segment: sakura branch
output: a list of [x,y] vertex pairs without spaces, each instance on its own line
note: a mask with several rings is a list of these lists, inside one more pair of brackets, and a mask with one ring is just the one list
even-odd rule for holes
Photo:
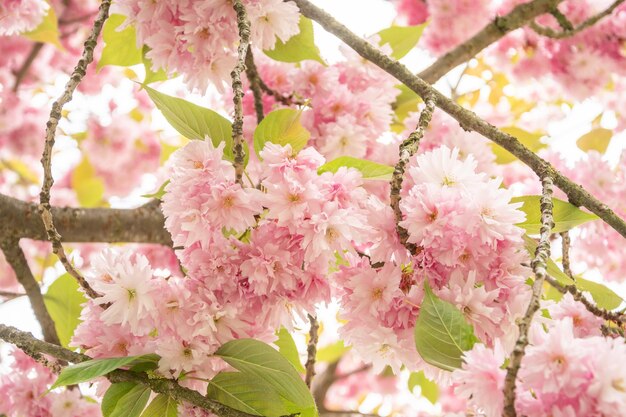
[[309,337],[309,341],[307,347],[307,360],[305,366],[306,369],[305,382],[308,387],[311,388],[311,384],[314,376],[315,376],[315,361],[317,350],[318,336],[319,324],[316,317],[309,314],[308,317],[310,324]]
[[246,69],[246,75],[250,84],[250,88],[253,92],[255,112],[258,124],[264,119],[263,98],[263,93],[261,89],[261,85],[262,81],[258,73],[254,60],[253,54],[250,45],[247,52],[245,61]]
[[569,233],[567,231],[560,233],[562,243],[562,263],[563,271],[573,280],[575,280],[574,276],[571,270],[570,263],[569,251],[570,247],[570,240]]
[[537,33],[544,36],[556,39],[561,39],[573,36],[594,25],[605,17],[611,15],[618,6],[624,2],[624,0],[616,0],[605,10],[587,19],[580,24],[574,27],[564,15],[557,10],[553,14],[563,30],[561,31],[555,31],[554,29],[540,25],[533,21],[529,26]]
[[423,99],[432,96],[436,102],[438,107],[457,120],[462,128],[468,131],[475,131],[506,149],[540,176],[548,175],[554,179],[555,185],[565,192],[572,204],[585,207],[598,216],[624,237],[626,237],[626,222],[605,204],[593,196],[581,186],[575,183],[559,172],[549,163],[540,157],[525,146],[515,137],[500,130],[486,121],[480,118],[473,112],[464,108],[435,89],[421,78],[415,75],[402,64],[394,60],[352,32],[323,10],[306,0],[293,0],[299,7],[303,15],[317,22],[326,30],[340,39],[364,58],[370,61],[394,77],[416,93]]
[[237,15],[237,24],[240,40],[237,50],[238,57],[236,66],[231,72],[233,95],[234,108],[235,114],[232,126],[235,175],[237,183],[242,184],[242,180],[244,168],[244,156],[243,117],[243,107],[242,102],[244,93],[241,78],[241,73],[245,71],[245,61],[250,42],[250,25],[245,8],[241,0],[233,0],[233,7]]
[[433,97],[430,96],[425,99],[425,107],[422,111],[416,129],[399,145],[399,159],[395,167],[391,181],[390,204],[394,212],[397,232],[401,242],[413,255],[419,253],[420,249],[414,244],[408,242],[409,235],[407,230],[399,224],[403,220],[403,216],[400,205],[402,184],[406,168],[410,158],[416,153],[419,147],[420,140],[423,138],[425,130],[428,126],[432,118],[436,103]]
[[5,238],[0,241],[0,246],[8,263],[10,264],[14,271],[18,280],[23,287],[29,299],[36,317],[41,326],[44,339],[48,342],[55,344],[60,345],[60,341],[56,332],[55,325],[46,307],[38,284],[29,266],[17,239]]
[[552,199],[553,189],[553,180],[548,174],[542,178],[541,219],[540,239],[531,265],[536,278],[532,287],[531,299],[526,312],[519,324],[519,335],[510,359],[505,379],[504,391],[504,409],[503,416],[508,417],[516,417],[515,402],[515,392],[516,380],[528,342],[528,331],[535,314],[540,307],[540,302],[543,284],[547,276],[547,261],[550,256],[550,238],[551,230],[554,226],[552,211],[553,207]]
[[44,149],[41,161],[44,172],[44,178],[40,196],[40,202],[39,209],[48,237],[52,244],[54,253],[58,256],[68,273],[75,278],[88,296],[95,298],[99,295],[92,289],[84,278],[68,259],[61,242],[61,236],[55,227],[50,203],[50,191],[54,182],[52,174],[52,153],[55,141],[56,130],[62,115],[63,106],[71,100],[74,92],[86,74],[88,65],[93,61],[94,50],[97,44],[97,40],[109,13],[111,0],[103,0],[101,4],[91,32],[84,44],[84,48],[81,58],[78,62],[65,87],[63,94],[53,103],[46,129],[46,137]]
[[562,0],[536,0],[530,2],[521,4],[515,7],[511,12],[504,16],[496,18],[475,35],[439,58],[434,63],[424,70],[419,73],[418,77],[429,83],[434,83],[453,68],[472,58],[488,46],[497,41],[512,31],[522,27],[536,18],[541,15],[549,12],[555,8]]

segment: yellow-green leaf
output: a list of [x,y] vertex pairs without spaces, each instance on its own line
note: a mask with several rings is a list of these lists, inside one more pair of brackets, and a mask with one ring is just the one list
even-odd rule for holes
[[[536,152],[541,149],[546,147],[547,145],[542,143],[540,139],[545,135],[539,132],[529,132],[516,127],[505,127],[500,129],[502,131],[515,137],[523,144],[532,151]],[[496,163],[505,164],[515,161],[517,158],[505,149],[494,143],[492,143],[492,149],[496,157]]]
[[281,109],[270,112],[255,129],[254,136],[254,150],[260,158],[259,152],[264,148],[266,142],[270,142],[284,146],[289,144],[294,152],[298,152],[305,147],[310,136],[310,132],[300,124],[301,111],[290,109]]
[[117,28],[124,23],[126,17],[118,14],[113,14],[106,20],[103,30],[103,38],[105,45],[100,59],[96,67],[99,69],[106,65],[129,66],[142,63],[142,50],[137,47],[135,29],[130,26],[119,32]]
[[395,167],[363,159],[356,158],[348,156],[342,156],[330,161],[318,168],[318,174],[321,174],[325,172],[337,172],[340,167],[354,168],[360,171],[364,179],[379,180],[383,180],[387,181],[391,179],[394,168]]
[[396,59],[399,59],[403,57],[412,49],[416,46],[423,33],[424,29],[428,23],[415,26],[408,26],[404,27],[400,26],[395,26],[379,31],[380,40],[379,45],[383,46],[387,44],[391,47],[392,51],[391,56]]
[[94,207],[100,205],[102,202],[105,188],[103,180],[96,176],[95,170],[86,157],[84,157],[80,164],[75,168],[71,176],[71,183],[72,187],[76,193],[78,200],[82,207]]
[[285,43],[278,39],[273,50],[265,50],[264,53],[271,58],[278,61],[293,63],[305,60],[315,60],[325,65],[324,61],[321,57],[319,49],[316,45],[314,39],[314,33],[312,21],[304,16],[300,16],[299,25],[300,33],[292,37]]
[[409,377],[408,383],[408,387],[411,392],[417,386],[419,386],[421,391],[421,395],[427,399],[433,404],[436,404],[439,394],[439,387],[435,382],[431,380],[426,377],[423,371],[418,372],[412,372]]
[[[567,231],[577,226],[590,221],[599,219],[595,214],[588,213],[569,203],[553,197],[553,216],[554,226],[551,231],[554,233],[559,233]],[[518,202],[522,202],[523,206],[519,210],[523,211],[526,215],[526,220],[516,225],[526,230],[526,232],[532,235],[540,233],[541,223],[541,217],[540,202],[541,196],[534,195],[532,196],[522,196],[511,199],[511,203]]]
[[76,328],[80,322],[80,316],[82,309],[81,305],[87,301],[84,295],[79,290],[79,286],[75,279],[66,273],[62,275],[53,282],[44,296],[44,302],[48,311],[54,322],[56,331],[63,346],[68,347],[70,341]]
[[279,348],[279,352],[291,363],[298,372],[302,373],[306,372],[300,360],[299,353],[296,345],[294,340],[292,336],[285,327],[281,327],[278,333],[278,339],[273,343]]
[[577,141],[577,146],[582,150],[586,152],[593,150],[597,151],[600,153],[604,153],[608,147],[614,132],[610,131],[612,130],[601,128],[597,128],[584,135],[580,137]]
[[339,340],[338,342],[328,345],[322,347],[317,350],[316,361],[329,362],[334,362],[340,359],[351,347],[346,347],[343,340]]
[[32,31],[25,33],[24,36],[33,41],[54,44],[58,49],[65,50],[60,42],[60,36],[57,17],[53,7],[50,6],[47,14],[39,25]]
[[146,76],[145,74],[144,84],[148,84],[159,81],[164,81],[168,79],[168,76],[165,70],[161,68],[155,72],[152,68],[152,61],[146,55],[150,48],[144,44],[142,56],[142,60],[144,65]]

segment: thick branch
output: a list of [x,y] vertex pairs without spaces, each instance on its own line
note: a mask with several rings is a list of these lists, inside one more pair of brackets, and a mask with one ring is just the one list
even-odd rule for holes
[[501,17],[497,17],[474,36],[444,55],[437,59],[431,66],[419,73],[419,77],[431,84],[435,82],[452,69],[474,57],[478,53],[510,32],[519,28],[541,15],[549,12],[556,7],[556,5],[564,0],[535,0],[528,3],[524,3],[517,6],[508,14]]
[[550,238],[551,230],[554,226],[552,211],[553,207],[552,199],[553,187],[553,180],[548,176],[544,176],[542,180],[543,189],[541,201],[541,219],[540,240],[532,264],[535,280],[533,284],[531,299],[525,315],[519,323],[519,335],[508,365],[504,389],[504,404],[503,417],[516,417],[515,402],[515,389],[517,376],[528,342],[528,332],[535,314],[540,307],[540,301],[543,284],[547,276],[547,261],[550,256]]
[[428,97],[425,101],[425,107],[422,111],[416,129],[399,145],[399,158],[394,170],[391,181],[390,198],[390,204],[394,212],[397,233],[403,245],[409,250],[411,254],[415,255],[419,252],[419,248],[414,244],[408,242],[408,231],[399,224],[403,220],[403,216],[400,205],[402,184],[406,167],[410,159],[418,150],[420,141],[423,137],[426,129],[431,121],[436,104],[432,97]]
[[243,145],[245,140],[243,136],[243,107],[242,103],[243,97],[243,85],[241,79],[241,73],[245,71],[245,65],[246,55],[249,47],[250,31],[250,25],[245,8],[241,0],[233,0],[233,7],[236,12],[237,18],[237,24],[240,41],[238,48],[238,58],[236,66],[231,73],[233,94],[234,112],[234,120],[232,125],[234,164],[236,175],[236,181],[241,185],[244,169],[244,152]]
[[[151,379],[144,373],[139,373],[121,370],[116,370],[106,376],[112,382],[135,382],[150,387],[154,392],[169,395],[179,401],[184,401],[209,411],[221,417],[251,417],[251,415],[233,409],[209,399],[198,392],[178,385],[175,381],[167,379]],[[36,339],[29,333],[24,332],[12,327],[0,324],[0,339],[13,344],[25,351],[31,353],[47,354],[61,360],[73,363],[77,363],[92,359],[85,355],[73,352],[65,348]]]
[[0,247],[4,254],[6,261],[10,264],[14,271],[18,280],[23,287],[29,299],[35,315],[42,329],[44,340],[51,343],[59,345],[61,344],[56,331],[55,325],[45,305],[43,297],[40,290],[40,287],[32,273],[25,256],[19,245],[19,241],[15,239],[5,239],[0,239]]
[[307,360],[305,366],[306,371],[305,380],[307,387],[311,388],[311,384],[314,376],[315,376],[315,361],[317,350],[318,336],[319,324],[316,317],[309,314],[308,318],[310,322],[309,341],[307,347]]
[[86,74],[88,65],[93,61],[93,56],[97,41],[105,21],[108,17],[111,0],[102,0],[99,11],[90,34],[85,42],[82,55],[68,81],[61,96],[53,104],[46,127],[46,135],[44,149],[41,161],[44,173],[43,185],[40,194],[40,202],[39,209],[48,237],[52,244],[54,252],[59,258],[68,273],[73,276],[84,290],[86,294],[95,299],[98,295],[90,286],[84,278],[73,266],[68,260],[61,242],[61,238],[54,224],[50,203],[50,193],[54,180],[52,174],[52,153],[55,141],[56,130],[62,115],[63,106],[71,101],[73,93],[76,89]]
[[610,15],[618,6],[624,2],[624,0],[616,0],[605,10],[589,18],[574,28],[565,16],[557,11],[554,15],[563,29],[562,31],[556,31],[551,28],[539,25],[534,21],[530,23],[530,27],[537,33],[544,36],[556,39],[561,39],[573,36],[592,26],[605,17]]
[[[52,207],[51,211],[59,232],[67,242],[121,242],[154,243],[172,246],[171,237],[164,227],[164,218],[160,210],[159,202],[155,200],[138,208],[130,209]],[[0,193],[0,236],[4,238],[47,240],[47,233],[39,217],[38,206],[4,195]]]
[[624,237],[626,237],[626,222],[614,213],[608,206],[597,199],[579,185],[573,182],[557,171],[548,163],[522,144],[513,136],[503,132],[479,117],[473,112],[462,107],[442,94],[422,79],[414,74],[402,64],[392,59],[353,33],[327,13],[307,0],[293,0],[299,7],[302,14],[318,23],[326,30],[342,40],[364,58],[370,61],[403,83],[423,99],[432,96],[439,107],[458,121],[462,128],[468,131],[476,131],[509,151],[521,161],[527,165],[541,178],[547,175],[554,179],[554,183],[565,192],[571,202],[576,205],[585,207],[602,219]]

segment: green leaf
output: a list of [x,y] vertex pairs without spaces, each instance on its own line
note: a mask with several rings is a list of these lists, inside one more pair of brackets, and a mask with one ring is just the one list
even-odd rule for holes
[[134,388],[139,384],[132,382],[113,383],[107,390],[104,395],[101,406],[101,410],[104,417],[108,417],[112,414],[115,409],[118,402],[121,398]]
[[293,152],[296,153],[306,146],[311,133],[301,125],[300,121],[301,111],[290,109],[280,109],[271,112],[262,120],[255,130],[254,135],[254,147],[255,151],[260,158],[259,152],[264,148],[266,142],[270,142],[280,145],[291,145]]
[[[410,112],[417,112],[419,108],[419,104],[424,101],[412,90],[411,90],[403,84],[394,86],[400,90],[400,94],[396,97],[396,100],[392,106],[394,110],[398,122],[403,122]],[[400,125],[399,130],[400,132],[404,130],[404,125]]]
[[278,333],[278,339],[273,343],[279,348],[279,352],[291,363],[298,372],[303,373],[305,372],[305,369],[301,362],[297,347],[291,334],[287,330],[285,327],[281,327]]
[[51,43],[61,50],[65,50],[60,41],[60,33],[58,27],[58,20],[54,8],[50,5],[47,15],[43,19],[41,23],[33,30],[23,34],[25,37],[36,42]]
[[426,377],[423,371],[418,372],[412,372],[409,377],[408,384],[409,390],[412,392],[415,387],[419,386],[421,390],[421,395],[430,401],[432,404],[436,403],[439,396],[439,387],[435,382],[431,380]]
[[[546,147],[547,145],[540,142],[540,140],[544,135],[538,132],[532,133],[516,127],[505,127],[500,129],[502,131],[515,137],[523,144],[532,151],[536,153],[539,150]],[[492,150],[496,156],[496,163],[505,164],[518,160],[515,156],[503,148],[492,142]]]
[[346,347],[343,340],[339,340],[339,341],[330,345],[325,346],[318,349],[316,355],[316,361],[328,362],[331,363],[336,361],[340,359],[351,347]]
[[139,417],[146,405],[149,399],[151,391],[149,387],[139,384],[131,388],[131,389],[118,399],[109,417]]
[[260,381],[264,381],[270,386],[283,398],[302,410],[311,408],[315,409],[315,403],[308,388],[294,367],[277,351],[265,343],[252,339],[239,339],[228,342],[220,347],[215,353],[236,369]]
[[583,151],[587,152],[591,150],[597,151],[600,153],[604,153],[607,149],[614,133],[611,130],[602,128],[597,128],[584,135],[580,137],[577,141],[577,146]]
[[159,92],[143,84],[143,86],[152,100],[170,124],[182,135],[190,139],[197,139],[204,140],[206,135],[210,138],[215,148],[222,142],[226,143],[224,154],[228,160],[233,160],[232,147],[232,126],[230,121],[212,110],[202,107],[179,98],[170,96]]
[[277,61],[293,63],[299,62],[305,60],[314,60],[326,65],[320,54],[319,48],[315,45],[313,25],[311,20],[301,15],[299,22],[300,33],[292,37],[285,43],[277,39],[274,49],[263,51],[267,56]]
[[161,67],[156,73],[152,68],[152,61],[146,55],[150,49],[148,46],[144,45],[142,52],[142,61],[144,65],[146,75],[143,84],[148,84],[159,81],[164,81],[168,79],[168,76],[165,70]]
[[391,56],[397,60],[402,58],[416,46],[421,37],[425,27],[429,23],[425,23],[420,25],[403,27],[401,26],[395,26],[382,30],[378,34],[380,37],[380,46],[387,44],[391,47],[392,51]]
[[142,50],[137,47],[135,28],[130,25],[120,32],[116,29],[125,22],[126,16],[118,14],[112,14],[105,23],[103,30],[103,38],[105,45],[100,59],[97,64],[97,68],[100,69],[106,65],[113,65],[126,67],[142,63]]
[[416,346],[418,352],[426,362],[442,369],[451,371],[461,367],[463,352],[471,349],[477,340],[473,332],[472,326],[468,324],[460,311],[452,304],[438,298],[431,290],[425,281],[425,294],[419,315],[417,319],[414,333]]
[[330,161],[318,168],[318,174],[321,174],[325,172],[337,172],[340,167],[354,168],[360,171],[364,179],[381,180],[390,181],[394,168],[394,167],[367,160],[346,156],[342,156]]
[[71,175],[71,185],[75,192],[80,206],[89,208],[100,205],[103,201],[105,188],[104,182],[101,178],[97,176],[94,168],[91,164],[86,156],[84,156],[81,162],[74,170]]
[[62,275],[53,282],[44,296],[44,302],[48,311],[54,322],[56,331],[63,346],[67,347],[76,328],[80,322],[81,304],[87,301],[85,297],[79,290],[79,286],[75,279],[66,273]]
[[141,415],[141,417],[178,417],[178,402],[168,395],[160,394],[155,397]]
[[[559,199],[553,198],[553,217],[555,225],[551,232],[556,233],[560,233],[571,229],[577,226],[590,221],[597,220],[598,216],[583,211],[569,203]],[[510,202],[522,202],[523,206],[518,209],[522,211],[526,214],[526,220],[516,225],[526,230],[526,232],[532,235],[540,233],[541,223],[541,215],[540,204],[541,196],[534,195],[532,196],[525,196],[512,198]]]
[[72,385],[92,380],[98,377],[105,375],[114,370],[127,365],[142,356],[129,356],[127,357],[122,357],[99,359],[93,359],[73,365],[67,367],[62,370],[54,384],[52,385],[51,389],[62,386]]
[[165,190],[166,186],[170,183],[170,180],[166,180],[159,188],[155,193],[142,195],[141,197],[148,198],[153,198],[161,200],[165,194]]
[[[595,303],[600,307],[605,309],[612,310],[620,306],[624,300],[612,290],[602,284],[587,280],[581,277],[576,277],[576,281],[574,281],[558,267],[556,263],[550,258],[547,259],[547,273],[563,285],[574,285],[581,291],[586,291],[590,293]],[[537,246],[536,240],[524,234],[524,239],[526,248],[532,258],[534,256]]]
[[213,378],[209,383],[207,391],[207,397],[237,410],[254,415],[270,417],[278,417],[290,414],[278,393],[267,382],[255,378],[247,373],[233,372],[222,372]]

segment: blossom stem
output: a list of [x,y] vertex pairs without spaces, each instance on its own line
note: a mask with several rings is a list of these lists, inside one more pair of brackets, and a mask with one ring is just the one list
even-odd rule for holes
[[307,360],[305,366],[306,371],[305,380],[307,387],[311,388],[311,384],[314,376],[315,376],[315,365],[317,349],[318,337],[319,324],[316,317],[309,314],[308,317],[310,324],[309,337],[309,341],[307,347]]
[[88,65],[93,61],[94,50],[97,44],[97,40],[102,30],[104,23],[108,17],[111,0],[103,0],[100,7],[90,34],[84,44],[83,52],[68,81],[62,94],[53,104],[46,127],[46,135],[43,153],[41,161],[44,173],[44,178],[40,196],[39,210],[48,238],[52,242],[53,251],[59,258],[68,273],[76,279],[87,295],[93,298],[98,297],[98,293],[93,290],[84,278],[68,259],[61,242],[61,236],[55,227],[50,203],[50,191],[54,182],[52,174],[52,153],[55,141],[56,130],[62,115],[63,106],[70,101],[74,92],[86,74]]
[[528,342],[528,332],[534,316],[539,309],[543,283],[547,276],[547,261],[550,256],[550,239],[551,231],[554,226],[553,217],[553,204],[552,200],[553,188],[553,180],[548,174],[542,178],[541,218],[540,239],[531,265],[535,275],[530,302],[524,316],[519,323],[519,335],[511,356],[506,375],[504,389],[504,404],[503,417],[516,417],[515,402],[515,395],[516,380]]
[[250,42],[250,25],[245,8],[241,0],[233,0],[233,7],[236,12],[237,18],[237,24],[240,40],[239,45],[237,49],[238,55],[237,63],[231,73],[233,94],[234,112],[234,120],[232,126],[233,144],[234,162],[236,182],[243,186],[244,156],[243,117],[243,106],[242,102],[244,93],[241,75],[245,70],[246,56]]
[[264,117],[263,100],[263,93],[260,86],[261,81],[255,64],[253,54],[250,46],[249,46],[245,60],[246,68],[246,75],[250,84],[250,89],[252,90],[254,98],[254,105],[256,114],[257,122],[258,124],[262,121]]

